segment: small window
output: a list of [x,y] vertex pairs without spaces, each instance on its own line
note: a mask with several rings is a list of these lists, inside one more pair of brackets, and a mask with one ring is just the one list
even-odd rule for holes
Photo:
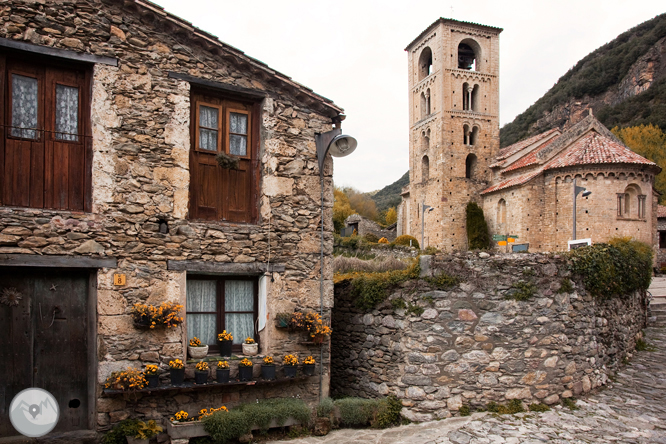
[[246,338],[250,337],[258,341],[258,336],[255,330],[255,321],[257,317],[257,280],[252,278],[225,278],[202,276],[193,276],[187,280],[186,320],[188,340],[196,336],[205,344],[209,345],[211,351],[217,351],[217,335],[224,330],[233,334],[233,347],[236,351],[241,349],[241,345]]
[[659,248],[661,249],[666,248],[666,231],[659,231]]
[[428,156],[424,156],[422,159],[422,181],[425,182],[429,180],[429,160]]
[[432,67],[433,63],[432,52],[429,47],[425,47],[422,51],[419,58],[418,71],[419,75],[417,76],[419,81],[430,75],[432,72]]
[[474,154],[469,154],[466,159],[466,170],[465,177],[468,179],[474,179],[476,166],[477,162],[477,156]]
[[622,202],[622,216],[625,218],[631,218],[635,219],[644,218],[645,213],[644,204],[645,200],[638,185],[634,184],[630,184],[624,190]]
[[38,79],[16,74],[12,74],[12,108],[11,112],[12,116],[11,120],[12,124],[11,135],[15,137],[29,139],[37,139],[38,117],[39,102],[38,99]]
[[497,212],[497,223],[500,224],[505,224],[506,222],[506,202],[504,199],[500,199],[498,203]]

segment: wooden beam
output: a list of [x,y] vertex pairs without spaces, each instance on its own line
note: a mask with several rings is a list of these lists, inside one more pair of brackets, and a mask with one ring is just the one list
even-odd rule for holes
[[169,71],[167,76],[170,78],[186,81],[195,86],[199,86],[219,91],[228,94],[232,94],[245,99],[256,100],[260,100],[266,97],[268,93],[258,90],[250,89],[204,79],[186,74],[173,72]]
[[15,254],[0,254],[0,266],[35,267],[60,268],[117,268],[117,258],[106,258],[83,256],[49,255]]
[[118,66],[118,59],[116,58],[101,56],[85,53],[80,53],[68,50],[47,47],[8,39],[4,38],[0,38],[0,48],[5,48],[42,55],[50,56],[69,60],[92,63],[96,63],[114,66]]
[[167,270],[207,273],[222,274],[241,275],[262,274],[266,272],[276,272],[280,273],[285,271],[285,264],[271,264],[267,267],[266,263],[225,263],[183,260],[185,261],[173,260],[167,260]]

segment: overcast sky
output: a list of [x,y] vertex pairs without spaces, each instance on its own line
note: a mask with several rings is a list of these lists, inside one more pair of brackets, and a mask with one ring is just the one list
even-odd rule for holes
[[308,0],[254,1],[200,0],[153,0],[168,11],[188,21],[326,97],[345,109],[347,119],[342,123],[343,132],[357,138],[359,146],[351,156],[335,160],[335,185],[354,187],[362,191],[377,190],[395,181],[408,170],[408,98],[406,46],[440,16],[503,28],[500,38],[500,125],[508,123],[537,100],[578,60],[624,31],[666,11],[664,0],[560,0],[488,1],[436,0],[386,1],[344,0],[328,2]]

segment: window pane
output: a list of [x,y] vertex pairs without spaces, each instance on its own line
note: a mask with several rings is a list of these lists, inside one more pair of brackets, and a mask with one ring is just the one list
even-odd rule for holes
[[225,318],[226,330],[232,333],[234,338],[233,340],[233,344],[242,344],[247,337],[254,337],[254,314],[226,314]]
[[238,134],[247,134],[247,115],[245,114],[234,113],[230,113],[230,132]]
[[71,141],[78,141],[78,110],[79,92],[78,88],[58,84],[56,87],[56,99],[55,120],[56,139]]
[[195,336],[200,339],[203,344],[210,345],[215,345],[217,337],[217,314],[190,314],[188,313],[186,318],[187,324],[188,341]]
[[230,135],[230,154],[234,155],[243,156],[247,155],[247,137],[239,135]]
[[254,311],[254,281],[228,280],[225,283],[225,311],[230,312]]
[[37,134],[34,128],[37,128],[37,120],[38,106],[37,102],[38,88],[38,79],[12,74],[12,124],[11,135],[17,137],[36,139]]
[[216,303],[217,299],[216,294],[217,282],[213,280],[187,280],[187,299],[186,308],[187,312],[215,312],[217,308]]
[[199,106],[199,148],[213,151],[217,151],[218,127],[219,109],[205,106]]

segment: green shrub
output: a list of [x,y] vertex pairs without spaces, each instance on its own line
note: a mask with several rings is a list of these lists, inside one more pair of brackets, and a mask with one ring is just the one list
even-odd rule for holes
[[569,293],[573,292],[574,288],[572,283],[570,279],[566,278],[563,278],[560,283],[560,287],[557,291],[557,293]]
[[379,241],[379,237],[376,235],[372,233],[368,233],[363,236],[367,242],[376,243]]
[[264,400],[257,403],[244,404],[225,412],[217,412],[203,419],[204,430],[209,433],[216,443],[223,444],[242,435],[249,433],[253,425],[259,426],[261,431],[267,431],[272,420],[276,420],[278,425],[283,424],[290,416],[306,426],[310,423],[311,410],[302,400],[293,398]]
[[113,429],[107,432],[102,439],[102,444],[126,444],[126,436],[135,436],[139,428],[139,420],[135,419],[126,419],[114,426]]
[[488,249],[490,245],[490,237],[488,232],[488,228],[483,211],[476,202],[468,202],[466,209],[466,227],[469,250],[480,249]]
[[464,405],[460,407],[459,412],[460,416],[470,416],[471,413],[470,408],[469,406],[465,405]]
[[397,298],[391,300],[391,304],[394,309],[406,309],[407,307],[407,305],[403,298]]
[[492,401],[490,401],[486,406],[486,410],[493,413],[498,413],[499,411],[499,406],[496,402]]
[[409,303],[407,309],[407,313],[410,313],[415,315],[416,316],[420,316],[425,311],[424,308],[414,304]]
[[520,400],[516,399],[512,399],[507,405],[498,404],[492,401],[486,405],[486,410],[493,413],[502,414],[513,414],[523,412],[525,411]]
[[334,401],[328,397],[321,400],[317,408],[317,417],[329,417],[333,411],[334,407]]
[[573,398],[563,398],[561,402],[562,402],[562,405],[570,409],[571,410],[579,410],[579,408],[576,404],[576,400]]
[[529,409],[530,411],[539,412],[545,412],[551,410],[549,406],[545,404],[541,403],[533,403],[529,405]]
[[410,246],[410,240],[411,242],[411,246],[417,249],[421,249],[418,242],[416,238],[410,235],[401,235],[396,238],[392,243],[392,245],[395,245]]
[[400,412],[402,409],[402,404],[393,394],[387,397],[379,399],[369,399],[353,397],[339,399],[333,402],[338,409],[340,416],[340,425],[344,427],[360,427],[369,425],[374,428],[384,428],[394,425],[400,424],[401,420]]
[[569,253],[569,266],[572,272],[581,278],[586,289],[595,296],[604,299],[610,298],[614,296],[625,296],[639,290],[647,290],[650,284],[652,275],[652,249],[646,244],[626,238],[615,238],[610,240],[608,244],[601,243],[576,249]]
[[508,290],[505,296],[506,299],[511,299],[519,301],[523,301],[528,300],[536,293],[537,289],[533,283],[529,282],[518,281],[512,285],[511,289]]
[[425,279],[428,283],[441,290],[445,290],[455,286],[460,282],[459,278],[448,275],[444,272],[432,277],[426,277]]
[[374,420],[370,425],[374,428],[386,428],[395,425],[400,425],[402,416],[401,418],[402,402],[394,395],[392,394],[387,397],[380,400]]
[[427,255],[435,255],[441,252],[440,251],[440,250],[435,247],[431,246],[429,246],[424,250],[424,254]]

